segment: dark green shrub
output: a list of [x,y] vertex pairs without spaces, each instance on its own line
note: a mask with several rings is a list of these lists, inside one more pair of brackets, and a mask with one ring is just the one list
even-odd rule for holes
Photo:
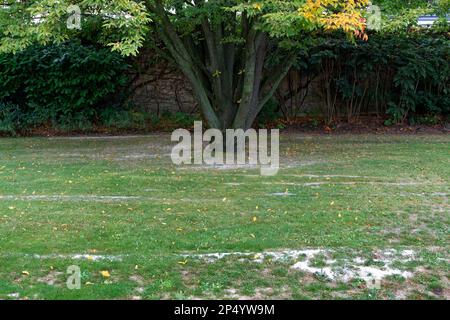
[[10,104],[0,103],[0,134],[3,133],[14,135],[16,134],[16,130],[20,127],[20,123],[21,115],[20,107]]
[[148,114],[135,110],[123,110],[115,108],[105,108],[100,114],[100,122],[103,126],[112,128],[123,129],[145,129],[147,120],[149,116]]
[[198,115],[196,115],[180,112],[175,112],[173,113],[167,110],[166,110],[162,112],[160,119],[154,119],[152,120],[153,124],[156,124],[162,120],[164,120],[170,123],[172,127],[173,126],[178,127],[188,128],[193,126],[194,122],[199,120]]
[[63,114],[59,117],[57,121],[53,123],[54,128],[58,130],[67,132],[76,131],[88,131],[93,129],[92,113],[88,110],[84,110],[76,113],[69,113]]
[[441,118],[436,115],[414,115],[409,118],[409,123],[412,125],[435,125],[441,122]]
[[193,125],[195,123],[193,122],[199,119],[196,116],[188,114],[181,112],[175,112],[173,115],[172,119],[176,125],[177,125],[181,127],[189,127]]
[[278,103],[275,99],[271,99],[263,108],[260,113],[258,117],[258,121],[261,127],[264,127],[266,123],[271,122],[278,121],[281,117],[280,107]]
[[42,115],[56,127],[76,128],[81,129],[89,127],[102,103],[127,83],[127,76],[125,72],[128,67],[123,58],[119,55],[105,48],[99,49],[92,46],[84,46],[72,42],[59,45],[43,46],[34,46],[14,55],[0,55],[0,101],[18,106],[23,114],[38,114],[42,121]]
[[24,112],[22,107],[15,104],[9,103],[0,102],[0,133],[8,133],[14,135],[19,131],[24,131],[32,127],[43,124],[47,121],[47,116],[45,112],[35,105],[31,105],[27,107],[27,112]]
[[425,32],[418,32],[414,34],[399,35],[395,34],[371,34],[367,42],[360,41],[355,44],[350,44],[347,40],[336,36],[318,40],[316,46],[311,47],[306,58],[308,62],[299,68],[300,73],[308,75],[312,74],[318,78],[323,99],[323,105],[322,112],[329,122],[336,116],[345,116],[350,120],[357,117],[362,113],[388,114],[391,119],[388,123],[397,123],[406,121],[416,115],[445,115],[450,113],[450,41],[445,35]]

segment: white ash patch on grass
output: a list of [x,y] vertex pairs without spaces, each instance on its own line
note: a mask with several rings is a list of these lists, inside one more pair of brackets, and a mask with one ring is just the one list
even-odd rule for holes
[[78,159],[101,160],[124,161],[147,160],[165,158],[170,158],[171,154],[170,153],[162,152],[163,150],[160,152],[131,152],[127,150],[107,151],[101,152],[95,149],[94,153],[92,150],[91,152],[87,151],[84,153],[64,153],[58,154],[60,158]]
[[35,254],[31,254],[33,255],[28,255],[36,259],[47,260],[59,259],[70,260],[79,260],[98,261],[102,261],[119,262],[123,261],[124,256],[122,255],[107,255],[85,254],[49,254],[45,255]]
[[332,184],[353,185],[361,184],[370,185],[376,185],[397,186],[416,186],[428,184],[425,182],[412,181],[410,182],[392,182],[372,181],[362,181],[342,182],[333,182],[327,181],[329,182],[322,182],[322,184]]
[[308,182],[304,183],[288,182],[263,182],[263,184],[268,185],[274,185],[293,186],[314,187],[316,187],[324,185],[355,185],[359,182],[336,182],[328,181],[324,182],[318,181],[320,182]]
[[287,192],[274,192],[276,193],[272,193],[269,195],[274,196],[284,197],[289,196],[294,196],[295,194]]
[[154,134],[152,135],[119,135],[121,136],[113,135],[103,135],[81,136],[72,136],[50,137],[46,139],[50,141],[57,140],[73,140],[77,141],[92,140],[123,140],[141,138],[152,138],[165,137],[165,135],[160,135]]
[[332,175],[327,175],[307,174],[292,174],[294,175],[289,175],[289,177],[296,177],[311,178],[315,178],[319,179],[322,178],[329,178],[331,179],[336,178],[340,178],[359,179],[383,179],[379,177],[362,176],[358,175],[340,175],[336,174]]
[[429,196],[436,197],[443,197],[445,200],[449,195],[450,197],[450,193],[436,192],[432,192],[434,193],[403,193],[400,195],[405,196],[412,196],[427,197],[431,197]]
[[250,169],[259,169],[261,165],[247,164],[216,164],[214,165],[195,165],[185,166],[177,168],[177,170],[194,170],[192,171],[199,170],[229,170]]
[[402,182],[367,182],[368,184],[381,185],[403,186],[417,186],[430,184],[434,185],[438,185],[437,184],[432,182],[418,181],[406,181]]
[[320,164],[324,164],[330,161],[318,160],[313,160],[299,161],[293,160],[285,161],[281,160],[280,167],[280,169],[287,169],[303,167],[311,166]]
[[134,160],[140,160],[151,159],[167,157],[171,157],[171,154],[158,154],[140,153],[136,153],[134,154],[129,154],[122,156],[118,157],[114,157],[113,160],[123,161]]
[[[259,169],[267,165],[245,163],[247,164],[223,164],[205,165],[207,164],[199,165],[190,165],[179,167],[178,166],[177,170],[218,170],[218,171],[222,170],[226,171],[227,170],[248,170]],[[323,161],[301,161],[295,162],[293,161],[288,163],[280,163],[279,168],[280,170],[284,169],[295,168],[314,165],[323,163]],[[252,177],[261,177],[261,175],[242,174],[241,176]]]
[[[399,250],[394,249],[376,250],[371,252],[373,259],[369,259],[359,256],[357,252],[344,255],[344,258],[338,259],[332,257],[336,250],[319,249],[290,250],[255,252],[231,252],[217,253],[195,254],[182,254],[183,258],[190,258],[202,260],[208,263],[213,263],[226,258],[237,257],[239,261],[243,262],[262,263],[267,260],[274,262],[293,263],[290,267],[290,269],[323,276],[332,281],[343,282],[347,282],[353,279],[370,279],[381,280],[386,277],[396,275],[405,278],[409,278],[413,276],[413,272],[399,269],[394,267],[394,263],[406,263],[417,259],[417,255],[415,251],[411,249]],[[314,259],[325,257],[321,266],[314,266]]]
[[450,193],[434,192],[436,193],[431,193],[432,197],[433,196],[448,198],[450,195]]
[[181,254],[181,257],[186,258],[191,258],[203,260],[209,263],[212,263],[227,257],[237,256],[242,257],[247,257],[251,256],[251,253],[237,252],[231,252],[229,253],[217,253],[197,254]]
[[302,250],[293,250],[271,251],[266,251],[258,253],[256,252],[234,252],[216,253],[194,254],[182,254],[181,256],[185,258],[193,258],[197,259],[204,260],[211,263],[229,257],[233,257],[248,258],[252,261],[257,263],[261,263],[267,258],[271,259],[274,261],[286,261],[298,259],[301,256],[311,257],[315,255],[320,253],[325,252],[325,250],[319,249],[306,249]]
[[383,251],[375,252],[375,256],[379,257],[372,260],[383,265],[366,265],[367,260],[360,257],[356,257],[350,262],[346,262],[342,265],[336,265],[337,260],[325,260],[325,266],[315,267],[311,265],[311,259],[295,263],[291,268],[297,270],[309,273],[321,275],[333,281],[347,282],[353,279],[370,279],[381,280],[386,277],[396,275],[405,278],[410,278],[413,274],[412,272],[403,270],[393,267],[393,263],[396,262],[404,263],[412,260],[416,254],[411,250],[398,251],[391,249]]
[[392,182],[370,181],[336,181],[328,180],[326,181],[321,181],[303,182],[305,183],[299,182],[265,182],[262,184],[273,185],[298,186],[305,187],[317,187],[330,185],[350,185],[354,186],[359,185],[377,185],[396,186],[400,187],[405,186],[416,186],[428,184],[425,182]]
[[11,200],[34,201],[64,201],[87,202],[112,202],[119,201],[138,200],[142,198],[138,196],[111,196],[89,195],[22,195],[18,196],[14,195],[0,195],[0,200]]
[[[142,196],[115,196],[93,195],[0,195],[0,201],[39,201],[70,202],[90,202],[111,203],[118,202],[141,201],[170,202],[197,202],[201,199],[180,198],[178,199],[161,198]],[[213,199],[202,199],[200,200],[206,202],[213,202],[217,200]]]
[[[56,154],[58,160],[92,160],[97,161],[102,160],[123,162],[124,161],[139,161],[157,159],[170,158],[172,149],[170,144],[155,143],[147,140],[140,142],[138,146],[134,144],[130,140],[130,144],[125,145],[125,141],[118,144],[107,142],[96,145],[88,146],[85,144],[80,145],[77,149],[73,149],[62,152]],[[54,152],[54,149],[49,149],[48,152]],[[93,139],[97,139],[94,136]]]
[[242,185],[242,183],[230,182],[228,183],[224,183],[225,185],[230,186],[238,186]]

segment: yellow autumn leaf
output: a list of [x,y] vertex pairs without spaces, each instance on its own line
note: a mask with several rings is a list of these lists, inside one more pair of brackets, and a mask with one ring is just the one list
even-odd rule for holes
[[100,272],[103,277],[108,278],[111,276],[109,272],[110,271],[105,271],[107,270],[103,271]]
[[255,3],[253,6],[253,8],[259,11],[262,9],[262,5],[259,3]]

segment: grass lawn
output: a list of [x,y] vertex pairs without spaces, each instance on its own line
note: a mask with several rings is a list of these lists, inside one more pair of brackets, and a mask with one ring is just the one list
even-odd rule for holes
[[[281,137],[281,168],[277,176],[261,177],[258,168],[175,167],[170,160],[171,144],[169,135],[111,138],[0,139],[0,299],[159,299],[206,298],[342,299],[349,298],[376,299],[449,299],[450,135],[386,136],[365,135],[313,136],[295,134]],[[81,269],[81,290],[68,290],[66,268],[77,264]],[[379,275],[382,287],[376,288],[367,285],[362,275]]]

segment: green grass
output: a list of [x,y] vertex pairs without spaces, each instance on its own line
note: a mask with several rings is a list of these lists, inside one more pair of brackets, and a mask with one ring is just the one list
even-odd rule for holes
[[[373,135],[315,136],[296,135],[282,136],[280,173],[272,177],[260,177],[258,169],[227,170],[173,166],[170,160],[170,137],[165,135],[99,139],[37,138],[0,140],[0,298],[59,299],[179,299],[196,297],[205,298],[248,298],[313,299],[323,298],[392,299],[400,298],[449,299],[448,230],[450,215],[450,136],[377,136]],[[369,289],[360,278],[349,281],[333,281],[321,275],[291,269],[294,262],[266,258],[260,263],[234,256],[211,262],[196,258],[195,254],[223,252],[259,252],[320,247],[329,251],[338,265],[347,266],[350,257],[364,257],[368,266],[378,266],[375,250],[410,249],[417,253],[412,261],[392,261],[396,268],[413,272],[413,277],[406,279],[396,276],[386,277],[380,289]],[[82,269],[82,286],[80,290],[66,289],[66,268],[77,264]],[[117,260],[70,259],[75,254],[114,256]],[[325,268],[327,258],[319,255],[310,262],[316,268]],[[99,273],[108,270],[112,276],[106,279]],[[273,196],[288,191],[292,196]]]

